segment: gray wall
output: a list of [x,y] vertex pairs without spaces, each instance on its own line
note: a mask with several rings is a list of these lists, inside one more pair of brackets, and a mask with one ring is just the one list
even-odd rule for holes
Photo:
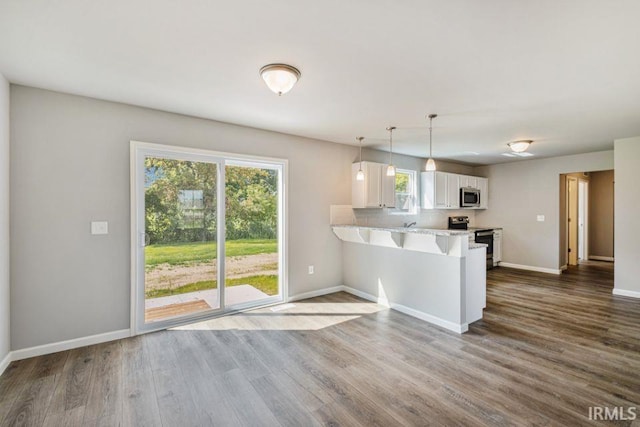
[[615,164],[615,245],[615,278],[614,288],[639,293],[635,296],[640,296],[640,229],[635,215],[640,197],[640,188],[637,171],[640,158],[640,137],[614,140]]
[[6,79],[0,73],[0,362],[4,359],[10,350],[10,227],[9,223],[10,199],[10,127],[10,86]]
[[608,170],[609,171],[594,172],[590,174],[589,189],[589,209],[588,222],[589,244],[589,256],[614,257],[614,170]]
[[[584,171],[608,170],[613,168],[613,151],[605,151],[578,155],[522,161],[474,168],[477,175],[489,177],[489,210],[476,212],[476,222],[488,226],[503,227],[502,256],[504,262],[557,270],[560,266],[560,174]],[[545,215],[545,222],[537,222],[536,214]]]
[[[120,104],[19,86],[11,86],[11,204],[12,224],[11,247],[11,347],[17,349],[129,328],[130,270],[129,211],[129,140],[135,140],[289,159],[289,294],[293,295],[342,284],[342,245],[329,228],[329,205],[350,203],[350,164],[358,152],[355,147],[324,142]],[[88,229],[91,220],[108,220],[109,236],[91,236]],[[308,275],[306,267],[315,264],[315,275]]]

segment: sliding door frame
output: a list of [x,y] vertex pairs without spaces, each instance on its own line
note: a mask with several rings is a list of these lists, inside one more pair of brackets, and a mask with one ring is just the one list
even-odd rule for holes
[[[287,301],[288,289],[288,199],[287,195],[288,185],[288,160],[275,158],[255,156],[136,141],[132,140],[130,144],[130,201],[131,281],[130,328],[132,336],[204,320],[218,316],[261,306]],[[217,245],[217,272],[219,304],[218,308],[188,316],[145,324],[144,319],[144,289],[145,277],[144,264],[145,212],[144,193],[140,195],[140,188],[144,188],[144,159],[149,156],[180,160],[213,163],[217,163],[217,228],[216,233]],[[225,307],[225,244],[226,240],[225,195],[225,169],[226,165],[256,167],[265,166],[278,170],[278,269],[279,291],[278,295],[258,301],[230,307]]]

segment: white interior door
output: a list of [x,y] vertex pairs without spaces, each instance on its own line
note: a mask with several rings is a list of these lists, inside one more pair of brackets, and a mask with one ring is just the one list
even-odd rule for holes
[[587,235],[588,195],[588,182],[580,180],[578,184],[578,260],[584,260],[588,259],[587,243],[588,239]]
[[578,265],[578,180],[573,177],[567,177],[567,192],[568,208],[567,223],[568,245],[568,265]]

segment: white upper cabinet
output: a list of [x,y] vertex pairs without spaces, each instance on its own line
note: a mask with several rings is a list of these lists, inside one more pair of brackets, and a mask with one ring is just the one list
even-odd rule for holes
[[434,172],[421,172],[421,197],[423,209],[459,209],[459,175],[436,171]]
[[448,208],[453,209],[460,209],[460,190],[459,175],[455,174],[447,173],[447,191],[448,195],[447,199],[448,203]]
[[396,195],[395,191],[396,185],[395,176],[390,177],[386,175],[386,170],[388,165],[383,164],[381,170],[381,200],[383,207],[394,208],[396,203]]
[[460,189],[467,187],[478,189],[480,190],[480,209],[484,209],[488,208],[487,197],[488,199],[488,179],[486,178],[437,171],[433,172],[421,172],[421,205],[422,209],[460,209]]
[[366,178],[362,181],[356,181],[356,175],[360,167],[360,162],[352,164],[352,172],[351,176],[352,186],[352,208],[372,208],[395,207],[395,177],[388,177],[386,174],[387,165],[371,162],[366,162],[362,161],[362,169]]
[[489,194],[488,183],[488,178],[477,177],[478,185],[478,187],[477,187],[480,191],[480,204],[479,209],[487,209],[488,207],[488,198]]
[[460,184],[460,188],[472,188],[479,189],[478,183],[479,177],[463,175],[458,175],[459,177]]
[[[428,205],[434,208],[448,208],[449,202],[448,185],[447,174],[438,172],[433,172],[432,175],[428,175],[426,181],[423,174],[422,186],[423,196],[423,200],[428,200]],[[426,174],[430,172],[425,172]]]
[[362,207],[379,207],[381,204],[381,190],[382,192],[381,182],[382,170],[377,164],[367,163],[369,162],[363,163],[363,169],[365,174],[364,187],[364,203],[359,206]]

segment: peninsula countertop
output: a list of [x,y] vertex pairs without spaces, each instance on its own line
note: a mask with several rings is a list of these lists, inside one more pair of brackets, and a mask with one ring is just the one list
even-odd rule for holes
[[396,233],[400,232],[405,233],[410,233],[434,235],[445,236],[460,236],[473,234],[473,230],[456,230],[432,228],[410,227],[392,227],[372,226],[350,225],[332,225],[331,227],[363,229],[374,230],[387,231]]
[[333,233],[343,242],[344,286],[373,301],[382,301],[395,309],[459,333],[467,332],[469,323],[481,319],[486,302],[486,245],[469,240],[474,231],[431,228],[346,225],[332,225]]

